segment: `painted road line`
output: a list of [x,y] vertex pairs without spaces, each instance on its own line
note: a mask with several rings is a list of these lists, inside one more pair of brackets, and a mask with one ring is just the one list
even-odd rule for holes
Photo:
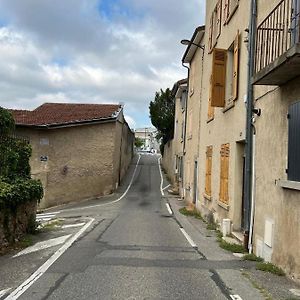
[[61,226],[62,229],[68,228],[72,228],[81,227],[86,224],[84,223],[79,223],[75,224],[70,224]]
[[170,184],[167,185],[167,186],[162,189],[165,190],[172,185]]
[[65,244],[52,255],[45,263],[26,280],[16,289],[7,297],[6,296],[5,300],[13,300],[17,299],[36,282],[49,268],[74,242],[85,232],[94,221],[96,219],[90,218],[90,221],[82,228],[71,238],[67,240]]
[[242,298],[238,295],[230,295],[231,299],[236,300],[242,300]]
[[120,201],[125,197],[132,185],[139,163],[141,156],[140,154],[137,163],[135,167],[134,172],[128,187],[127,188],[123,194],[117,199],[113,201],[106,203],[99,204],[95,205],[88,206],[76,208],[64,209],[59,212],[74,211],[81,210],[98,207],[102,206],[109,205],[116,203]]
[[161,163],[160,165],[161,161],[161,157],[159,157],[158,162],[159,170],[161,178],[160,189],[162,197],[163,196],[165,195],[163,189],[163,176],[161,168]]
[[15,255],[12,257],[14,258],[31,253],[39,251],[62,244],[63,243],[72,235],[70,233],[69,235],[61,236],[62,237],[55,238],[45,241],[36,243],[35,245],[28,247]]
[[171,208],[169,203],[166,203],[167,208],[170,215],[173,215],[173,212]]
[[53,219],[54,218],[40,218],[35,220],[39,221],[49,221]]
[[193,248],[197,248],[197,246],[190,236],[189,236],[183,228],[180,228],[181,231],[187,240]]
[[12,288],[8,288],[8,289],[1,290],[0,293],[0,298],[7,294],[11,289]]

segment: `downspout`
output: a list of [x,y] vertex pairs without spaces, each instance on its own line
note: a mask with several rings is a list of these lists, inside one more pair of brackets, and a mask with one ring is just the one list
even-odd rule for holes
[[248,48],[249,52],[248,59],[247,102],[246,125],[246,140],[245,157],[246,155],[245,164],[245,187],[243,192],[244,194],[244,237],[244,245],[249,248],[249,234],[251,228],[251,234],[252,234],[252,230],[251,226],[254,224],[251,222],[252,208],[252,196],[253,192],[252,190],[253,160],[253,128],[252,121],[254,104],[253,101],[253,87],[252,80],[254,73],[255,51],[256,28],[257,16],[257,0],[251,0],[250,12],[249,33],[249,41]]
[[183,148],[183,157],[184,159],[182,163],[183,169],[182,175],[182,179],[183,183],[182,182],[183,193],[184,198],[185,196],[185,190],[184,173],[184,165],[186,150],[185,152],[186,146],[186,140],[187,122],[187,113],[188,107],[189,93],[189,89],[190,71],[190,67],[185,65],[184,66],[184,62],[182,62],[182,66],[186,68],[187,68],[188,72],[187,89],[187,95],[185,105],[185,110],[184,131]]

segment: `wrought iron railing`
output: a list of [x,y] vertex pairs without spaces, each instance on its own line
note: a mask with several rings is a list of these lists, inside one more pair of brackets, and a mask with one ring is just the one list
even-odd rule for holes
[[256,52],[256,64],[255,71],[259,72],[273,62],[293,46],[294,44],[299,43],[299,22],[300,4],[300,0],[282,0],[262,22],[257,29]]

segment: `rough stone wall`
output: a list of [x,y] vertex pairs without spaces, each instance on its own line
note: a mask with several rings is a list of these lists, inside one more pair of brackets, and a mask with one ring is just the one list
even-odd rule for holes
[[35,200],[31,202],[19,205],[15,213],[13,213],[9,210],[5,211],[1,210],[0,213],[0,249],[7,246],[11,243],[20,240],[28,231],[29,227],[33,225],[36,217],[36,212],[37,204]]
[[113,156],[115,144],[115,122],[105,123],[47,130],[22,129],[18,129],[19,133],[29,136],[33,151],[30,163],[31,163],[32,173],[34,178],[40,178],[43,184],[45,192],[44,197],[40,204],[40,208],[44,208],[61,204],[85,199],[111,193],[115,188],[113,176]]
[[162,166],[172,184],[174,184],[175,180],[174,163],[174,154],[173,145],[174,141],[172,140],[170,141],[166,142],[168,143],[164,146],[164,153],[162,157]]
[[133,148],[134,142],[134,134],[129,127],[124,118],[122,114],[121,114],[118,121],[116,123],[115,132],[114,165],[114,183],[116,188],[121,182],[126,173],[127,170],[132,160],[134,152]]

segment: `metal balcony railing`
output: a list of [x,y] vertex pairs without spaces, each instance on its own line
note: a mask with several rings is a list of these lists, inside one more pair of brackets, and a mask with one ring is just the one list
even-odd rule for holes
[[299,22],[300,4],[300,0],[282,0],[262,22],[257,29],[256,54],[256,60],[255,69],[256,73],[262,70],[278,58],[293,46],[300,41],[299,36]]

